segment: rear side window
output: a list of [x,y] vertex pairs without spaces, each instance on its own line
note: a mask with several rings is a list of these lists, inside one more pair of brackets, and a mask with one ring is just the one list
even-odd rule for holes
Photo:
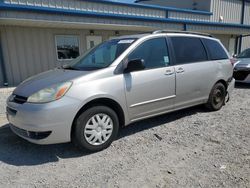
[[228,59],[228,55],[227,54],[219,42],[212,40],[206,39],[202,39],[208,51],[210,58],[210,60],[215,60]]
[[184,64],[188,63],[205,61],[208,59],[207,56],[205,49],[200,39],[195,37],[171,37],[171,39],[174,50],[176,60],[176,64]]

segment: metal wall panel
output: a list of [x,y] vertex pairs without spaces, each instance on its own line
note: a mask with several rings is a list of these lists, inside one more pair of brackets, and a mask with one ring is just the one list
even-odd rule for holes
[[[241,20],[242,1],[238,0],[211,0],[211,12],[213,12],[213,14],[211,17],[211,21],[215,22],[230,23],[235,23],[240,24]],[[223,21],[220,21],[220,16],[222,16],[223,17]]]
[[53,8],[57,8],[69,10],[79,10],[93,12],[105,13],[109,13],[125,15],[131,15],[148,17],[161,18],[165,18],[166,14],[164,10],[160,10],[148,8],[136,7],[129,6],[123,5],[116,5],[100,3],[90,2],[79,0],[4,0],[5,3],[12,4],[17,4],[31,6],[36,6]]
[[170,11],[168,13],[168,17],[171,18],[175,19],[188,20],[203,21],[209,21],[210,19],[210,17],[211,15],[194,14],[188,13],[178,12]]
[[63,22],[82,23],[101,24],[103,24],[122,25],[127,26],[140,26],[154,28],[165,28],[178,30],[182,30],[183,28],[182,24],[167,23],[161,22],[138,21],[136,20],[126,20],[122,19],[122,20],[115,19],[97,18],[90,17],[70,16],[65,15],[45,14],[41,14],[32,12],[28,12],[8,11],[1,11],[0,13],[0,17],[5,18],[23,19],[28,20],[34,20],[38,21],[39,20],[43,20]]
[[3,81],[4,83],[3,78],[2,71],[2,67],[0,65],[0,89],[2,85],[3,86],[4,85]]
[[4,27],[1,28],[4,58],[5,63],[6,67],[8,80],[11,85],[13,84],[15,85],[19,83],[28,77],[54,67],[56,64],[55,58],[49,54],[54,51],[53,40],[52,35],[48,37],[48,30],[44,30],[42,31],[38,29],[29,28],[13,27]]
[[[9,85],[15,86],[25,79],[31,76],[39,73],[70,62],[65,60],[58,61],[57,58],[55,43],[55,35],[75,35],[79,37],[80,53],[81,55],[86,49],[86,36],[89,35],[89,30],[65,29],[59,29],[41,28],[29,27],[7,26],[1,26],[0,29],[3,49],[3,53],[6,69],[7,76]],[[103,40],[106,40],[110,37],[115,35],[113,31],[107,31],[97,30],[94,35],[101,36]],[[126,31],[121,31],[120,34],[123,35],[132,34],[132,32]],[[1,77],[0,82],[1,86],[3,85]]]
[[[3,63],[5,62],[2,62],[3,56],[2,58],[3,54],[2,55],[3,51],[0,51],[0,89],[2,85],[3,87],[4,83],[4,80],[3,71],[1,63]],[[1,40],[2,42],[2,38],[1,29],[0,31],[0,50],[2,50],[2,43]]]
[[[143,1],[142,1],[139,3],[150,5],[156,5],[168,7],[177,7],[182,9],[186,9],[206,11],[210,11],[210,0],[196,0],[198,1],[190,0],[186,0],[182,1],[178,0],[148,0],[150,1],[145,0]],[[194,3],[195,2],[197,3]]]
[[246,2],[245,4],[245,8],[244,23],[246,25],[250,25],[250,2]]
[[213,36],[217,38],[218,38],[226,48],[228,51],[229,49],[229,47],[230,35],[226,35],[218,34],[220,35],[217,34]]
[[241,51],[246,50],[244,49],[250,48],[250,36],[246,37],[243,37],[242,42],[242,46]]
[[207,33],[216,34],[233,35],[241,35],[243,33],[249,33],[249,29],[245,28],[229,27],[217,26],[213,26],[197,25],[188,25],[187,28],[187,30],[194,31],[204,32]]
[[[4,58],[7,71],[7,75],[9,84],[14,85],[18,84],[26,78],[39,73],[55,67],[59,64],[56,57],[55,44],[54,38],[55,34],[68,33],[68,32],[61,30],[42,29],[36,28],[12,27],[4,27],[0,29],[2,30],[3,39]],[[78,31],[71,30],[69,33],[71,34],[80,35]]]

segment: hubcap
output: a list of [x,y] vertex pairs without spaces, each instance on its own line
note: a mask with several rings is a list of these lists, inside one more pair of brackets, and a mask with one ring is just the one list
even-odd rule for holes
[[222,102],[223,98],[223,94],[221,90],[220,89],[216,89],[214,93],[214,102],[216,105]]
[[104,143],[109,139],[112,134],[113,130],[113,122],[109,115],[105,114],[96,114],[89,119],[85,127],[84,132],[84,136],[87,142],[92,145],[100,145]]

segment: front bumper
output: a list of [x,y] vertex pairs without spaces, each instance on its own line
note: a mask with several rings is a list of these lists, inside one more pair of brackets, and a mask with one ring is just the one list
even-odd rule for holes
[[71,138],[71,128],[74,118],[77,113],[81,103],[79,100],[65,96],[59,100],[52,102],[44,104],[34,104],[28,103],[20,104],[8,101],[7,102],[7,118],[10,124],[10,127],[13,132],[19,136],[33,143],[40,144],[52,144],[70,142]]
[[235,68],[234,73],[234,75],[233,75],[236,81],[239,82],[246,83],[250,83],[250,68]]
[[39,140],[41,140],[47,138],[52,132],[53,131],[38,132],[30,131],[22,129],[19,128],[11,124],[10,123],[10,127],[13,132],[16,133],[16,134],[28,139]]

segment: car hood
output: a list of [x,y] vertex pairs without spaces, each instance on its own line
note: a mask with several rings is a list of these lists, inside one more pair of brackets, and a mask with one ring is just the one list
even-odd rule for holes
[[242,64],[240,65],[244,64],[242,65],[246,64],[250,64],[250,58],[239,58],[237,59],[238,61],[237,65]]
[[53,69],[55,70],[50,70],[34,76],[29,78],[20,84],[13,92],[13,94],[25,97],[28,97],[37,92],[52,85],[63,82],[70,81],[76,78],[89,74],[94,71],[79,71],[73,70],[57,69]]

